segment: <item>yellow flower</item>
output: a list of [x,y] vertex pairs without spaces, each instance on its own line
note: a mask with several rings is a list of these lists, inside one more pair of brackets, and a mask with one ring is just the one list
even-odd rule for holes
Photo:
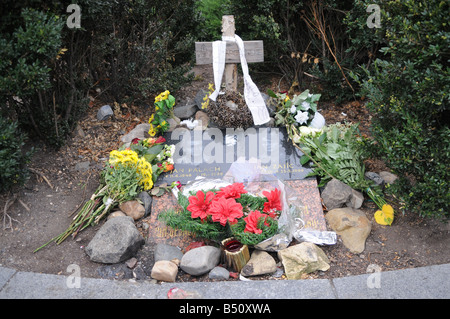
[[286,96],[285,100],[283,101],[286,102],[290,100],[289,96]]
[[214,90],[214,85],[211,83],[209,83],[208,86],[208,90],[213,92]]
[[152,137],[154,137],[156,135],[156,131],[154,127],[153,128],[153,124],[150,123],[150,130],[149,128],[148,134]]
[[154,115],[153,113],[149,119],[149,123],[151,123],[154,119]]
[[379,210],[375,212],[374,217],[376,222],[381,225],[391,225],[393,221],[394,217],[394,211],[391,205],[385,204],[382,206],[382,210]]
[[114,150],[110,152],[110,155],[109,164],[115,166],[115,167],[119,164],[121,164],[127,166],[135,165],[138,161],[138,157],[137,153],[131,150],[126,149],[121,151]]
[[144,158],[142,157],[138,159],[137,164],[137,171],[140,176],[140,180],[139,182],[141,186],[143,186],[144,190],[148,190],[152,188],[153,186],[152,173],[152,169],[151,164]]

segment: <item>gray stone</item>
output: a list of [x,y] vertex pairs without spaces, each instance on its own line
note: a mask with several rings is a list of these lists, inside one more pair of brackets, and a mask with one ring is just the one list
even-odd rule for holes
[[390,172],[386,171],[381,171],[379,174],[379,175],[383,180],[386,184],[392,184],[398,179],[397,175],[394,174]]
[[264,251],[259,250],[255,250],[252,254],[250,259],[244,267],[242,268],[241,273],[244,276],[254,276],[259,275],[270,274],[274,273],[277,269],[275,260],[270,254]]
[[134,256],[144,242],[144,240],[137,229],[132,218],[128,216],[123,217],[118,217],[107,220],[103,226],[99,229],[94,237],[85,249],[86,254],[90,257],[91,261],[102,263],[110,264],[122,262]]
[[169,118],[167,121],[169,125],[168,133],[169,132],[173,132],[178,125],[179,127],[179,125],[181,121],[178,117],[174,116],[174,118]]
[[329,260],[321,248],[312,243],[307,242],[303,242],[299,244],[291,246],[278,252],[278,258],[281,260],[284,267],[287,278],[291,280],[294,279],[301,279],[302,275],[310,273],[318,270],[325,271],[330,269]]
[[131,143],[132,140],[136,138],[143,139],[149,137],[148,131],[150,130],[150,124],[146,123],[141,123],[143,124],[139,124],[132,130],[127,134],[123,136],[122,135],[121,142],[124,143]]
[[220,249],[212,246],[203,246],[190,250],[184,254],[181,260],[180,268],[188,274],[196,276],[204,274],[208,272],[218,265],[219,261],[220,261],[221,251]]
[[376,173],[372,172],[366,172],[365,175],[366,179],[368,179],[372,181],[377,185],[380,186],[384,186],[384,181],[381,177],[381,176]]
[[90,164],[90,162],[88,161],[83,161],[85,162],[81,162],[76,164],[74,169],[77,171],[81,172],[85,172],[85,171],[89,170]]
[[145,212],[144,217],[145,217],[149,216],[151,212],[151,208],[153,199],[147,192],[143,191],[138,196],[139,198],[143,203],[145,210]]
[[217,266],[210,271],[209,275],[209,279],[226,280],[228,280],[230,275],[229,271],[223,267]]
[[158,243],[156,246],[154,254],[155,261],[166,260],[170,261],[171,260],[176,259],[174,258],[181,260],[183,256],[183,254],[181,251],[178,247],[162,243]]
[[108,105],[103,105],[99,110],[97,114],[97,120],[102,121],[106,120],[112,116],[114,115],[112,108]]
[[183,120],[186,119],[193,117],[198,109],[196,104],[189,104],[182,106],[178,106],[174,107],[173,111],[175,116]]
[[340,208],[334,209],[328,212],[325,217],[331,229],[341,236],[344,245],[353,253],[358,254],[365,250],[365,242],[371,231],[371,223],[362,211],[346,207],[348,208]]
[[261,96],[262,96],[268,110],[269,114],[269,116],[273,117],[275,114],[277,105],[274,99],[270,98],[270,97],[268,94],[261,92]]
[[202,107],[202,103],[204,103],[203,97],[204,98],[208,93],[209,92],[203,89],[200,89],[197,93],[195,97],[194,102],[198,108],[199,109],[203,108]]
[[349,202],[352,195],[352,188],[344,183],[336,179],[331,179],[333,180],[329,181],[322,192],[321,196],[325,205],[329,211],[330,210],[344,206],[348,202]]
[[364,195],[360,192],[356,190],[352,189],[352,194],[350,197],[348,202],[346,203],[347,207],[350,207],[355,209],[359,209],[362,205],[364,201]]

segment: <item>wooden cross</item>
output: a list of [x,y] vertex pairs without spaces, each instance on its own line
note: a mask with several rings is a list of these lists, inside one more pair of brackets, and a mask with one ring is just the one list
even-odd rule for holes
[[[227,42],[226,48],[225,69],[225,91],[237,91],[237,65],[240,61],[239,49],[236,43],[231,42]],[[263,41],[258,40],[256,41],[244,41],[245,55],[247,63],[265,62],[264,61]],[[196,65],[212,64],[212,42],[195,42],[196,60]],[[222,35],[225,36],[234,37],[235,33],[235,23],[234,16],[230,15],[226,15],[222,17]]]

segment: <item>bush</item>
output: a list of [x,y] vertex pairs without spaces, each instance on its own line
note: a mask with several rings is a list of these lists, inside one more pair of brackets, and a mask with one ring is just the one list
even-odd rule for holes
[[374,60],[382,38],[376,29],[369,29],[366,25],[366,20],[369,15],[366,11],[367,6],[377,1],[371,0],[348,0],[344,1],[330,0],[323,1],[307,0],[303,1],[271,0],[252,2],[240,0],[229,0],[228,11],[235,15],[237,32],[242,38],[250,40],[259,39],[264,41],[265,53],[265,65],[272,71],[281,72],[285,80],[292,86],[298,86],[297,90],[317,85],[321,92],[324,100],[332,100],[338,104],[354,97],[359,89],[357,82],[350,77],[350,72],[358,68],[359,63],[370,66]]
[[450,153],[450,130],[448,126],[450,81],[448,62],[450,34],[448,24],[449,4],[443,1],[411,1],[389,2],[382,9],[382,24],[386,31],[385,35],[388,45],[380,50],[384,53],[384,60],[376,59],[373,72],[366,71],[369,77],[362,82],[363,92],[369,99],[368,107],[374,114],[372,121],[372,132],[377,153],[400,178],[390,190],[402,198],[407,209],[417,211],[420,215],[446,218],[450,218],[450,175],[448,164]]
[[31,156],[31,151],[23,155],[22,149],[25,144],[25,136],[19,132],[17,122],[12,122],[0,116],[0,192],[8,191],[15,186],[21,186],[25,183],[29,176],[28,170],[26,169],[26,165]]

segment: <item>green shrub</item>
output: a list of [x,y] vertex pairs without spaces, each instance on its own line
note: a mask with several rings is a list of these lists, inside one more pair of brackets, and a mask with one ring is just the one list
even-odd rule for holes
[[25,168],[31,156],[31,151],[25,154],[24,155],[22,149],[25,144],[25,136],[19,132],[17,122],[12,122],[0,116],[0,192],[9,191],[15,186],[20,186],[25,183],[29,176],[28,170]]
[[450,38],[448,23],[449,5],[444,1],[433,0],[431,1],[399,1],[386,3],[382,8],[382,17],[381,22],[386,31],[385,35],[388,45],[380,50],[385,54],[383,60],[376,59],[372,72],[367,71],[368,79],[362,81],[363,91],[369,99],[368,107],[373,113],[372,132],[377,153],[400,178],[390,190],[403,199],[406,209],[418,212],[421,216],[431,216],[443,218],[450,218],[450,175],[448,161],[450,154],[450,131],[448,125],[450,78],[448,62]]

